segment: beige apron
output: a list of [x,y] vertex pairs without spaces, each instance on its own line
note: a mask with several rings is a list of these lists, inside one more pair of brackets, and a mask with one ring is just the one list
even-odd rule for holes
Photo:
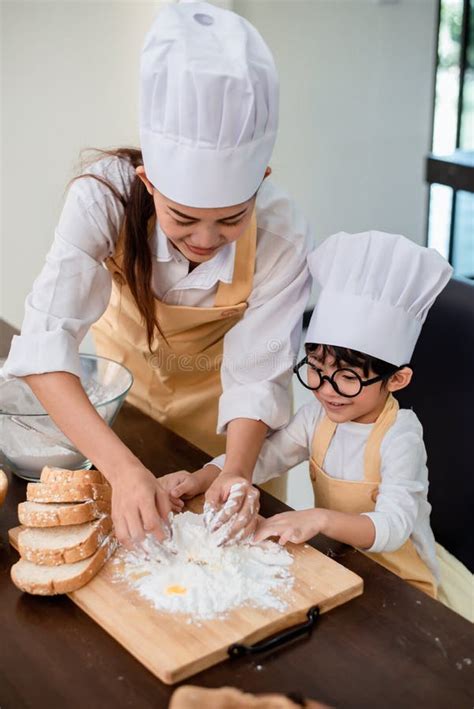
[[[104,262],[113,275],[112,293],[107,310],[92,329],[96,345],[97,354],[114,359],[128,367],[134,375],[134,383],[127,400],[147,414],[214,457],[225,451],[225,435],[216,434],[219,397],[222,392],[220,374],[224,335],[243,317],[253,285],[257,230],[254,212],[249,227],[236,243],[233,279],[230,284],[219,283],[213,307],[194,307],[170,305],[155,299],[156,315],[166,340],[159,333],[155,334],[150,354],[143,321],[122,271],[124,230],[121,231],[114,256]],[[149,220],[149,234],[155,225],[155,216]]]
[[[370,512],[374,510],[380,482],[380,448],[383,437],[396,420],[398,409],[398,402],[390,395],[382,412],[376,421],[367,441],[364,458],[364,478],[360,481],[350,481],[331,477],[323,469],[324,459],[337,425],[325,415],[316,428],[313,439],[310,463],[310,472],[317,506],[346,513],[355,513]],[[401,548],[394,552],[380,553],[363,552],[369,557],[411,584],[436,599],[436,582],[428,567],[419,555],[411,539],[408,539]]]

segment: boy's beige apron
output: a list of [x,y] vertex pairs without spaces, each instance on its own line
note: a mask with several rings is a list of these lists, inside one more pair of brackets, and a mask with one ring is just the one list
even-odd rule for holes
[[[351,481],[330,477],[323,469],[324,460],[330,443],[337,426],[325,415],[316,428],[313,439],[310,463],[310,472],[317,506],[346,513],[355,513],[370,512],[374,510],[380,482],[380,448],[383,437],[396,420],[398,409],[398,402],[390,395],[382,412],[375,423],[367,441],[364,463],[364,478],[360,481]],[[408,539],[398,551],[383,553],[365,553],[369,557],[419,589],[436,598],[436,582],[429,568],[420,557],[412,541]]]
[[[220,376],[224,336],[242,317],[247,307],[247,300],[252,290],[255,265],[256,237],[256,218],[254,213],[248,228],[236,243],[233,279],[230,284],[219,283],[213,307],[196,307],[168,305],[155,298],[156,316],[166,339],[156,333],[152,345],[153,353],[149,351],[143,321],[123,274],[123,248],[124,230],[121,231],[114,256],[106,260],[106,267],[112,272],[113,284],[109,305],[104,314],[92,328],[98,354],[116,360],[129,368],[134,376],[134,384],[128,396],[129,402],[214,457],[225,451],[225,436],[216,434],[217,422],[218,400],[222,391]],[[149,233],[154,229],[155,217],[149,221]]]

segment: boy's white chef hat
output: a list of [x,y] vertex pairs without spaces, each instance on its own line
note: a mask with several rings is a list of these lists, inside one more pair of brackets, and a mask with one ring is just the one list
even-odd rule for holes
[[419,246],[403,236],[374,231],[355,234],[341,232],[330,237],[308,256],[309,267],[314,278],[322,289],[309,325],[305,342],[338,346],[356,350],[398,366],[409,363],[424,321],[432,304],[449,280],[453,269],[437,251]]
[[186,2],[165,7],[158,15],[146,37],[141,59],[140,80],[140,138],[146,174],[154,186],[165,196],[178,203],[193,207],[223,207],[241,203],[253,196],[261,183],[272,152],[277,132],[279,85],[273,57],[259,33],[248,21],[236,14],[204,2]]

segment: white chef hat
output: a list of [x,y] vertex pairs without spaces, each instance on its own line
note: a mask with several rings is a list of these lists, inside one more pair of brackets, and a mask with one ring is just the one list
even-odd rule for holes
[[432,304],[449,280],[453,269],[437,251],[419,246],[403,236],[374,231],[355,234],[341,232],[330,237],[308,256],[309,269],[322,289],[307,331],[306,342],[338,346],[356,350],[398,366],[409,363],[424,321]]
[[272,55],[259,33],[248,21],[236,14],[204,2],[190,2],[166,6],[158,15],[147,35],[142,53],[140,75],[140,138],[146,174],[154,186],[167,197],[178,203],[193,207],[219,207],[235,205],[247,200],[256,192],[262,180],[274,146],[278,122],[278,77]]

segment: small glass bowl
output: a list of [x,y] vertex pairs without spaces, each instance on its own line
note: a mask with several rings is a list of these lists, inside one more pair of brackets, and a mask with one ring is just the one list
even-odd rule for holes
[[[30,481],[38,481],[42,469],[45,465],[69,469],[89,469],[92,464],[56,426],[26,383],[20,378],[6,380],[0,377],[0,458],[17,476]],[[105,422],[111,427],[133,383],[133,375],[126,367],[110,359],[93,355],[80,354],[81,382],[89,399]],[[4,360],[0,360],[1,369]]]

